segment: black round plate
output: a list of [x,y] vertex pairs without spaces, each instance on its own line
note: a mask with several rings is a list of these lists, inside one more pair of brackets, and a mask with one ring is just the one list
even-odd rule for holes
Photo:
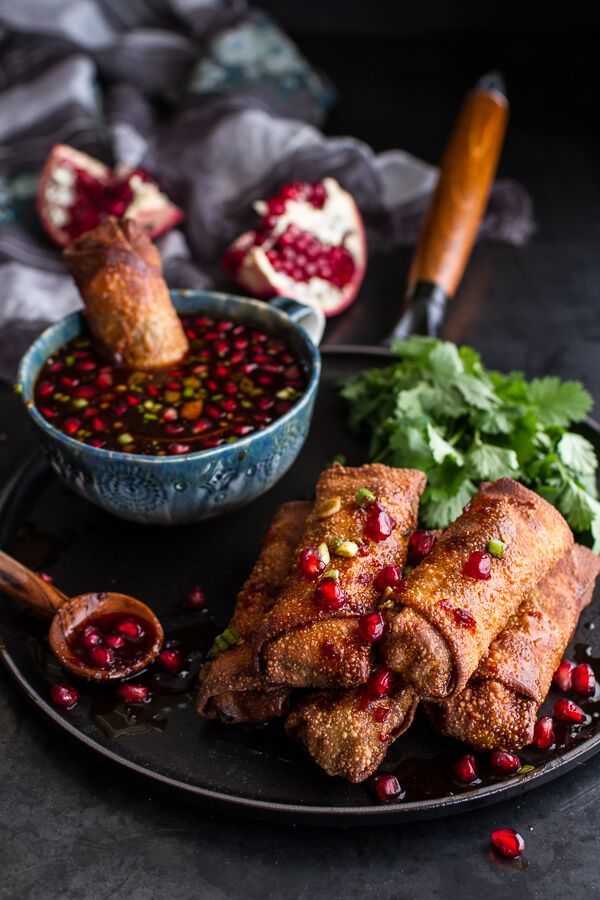
[[[51,572],[57,584],[70,596],[89,590],[116,590],[142,598],[156,610],[169,636],[180,640],[185,654],[193,650],[188,677],[174,678],[150,672],[145,677],[152,683],[156,700],[132,717],[114,701],[114,687],[78,685],[83,699],[73,711],[61,712],[49,703],[50,684],[65,677],[46,648],[46,624],[4,597],[0,611],[1,657],[10,674],[30,699],[49,719],[95,755],[178,795],[246,814],[298,822],[353,824],[378,823],[452,814],[516,795],[560,775],[600,749],[599,713],[594,697],[584,705],[591,721],[578,732],[562,736],[561,746],[547,754],[526,750],[521,760],[534,768],[510,780],[495,781],[482,761],[482,781],[471,788],[458,788],[449,777],[450,762],[465,750],[458,743],[436,735],[420,713],[410,731],[393,745],[383,768],[397,773],[406,795],[403,801],[389,805],[376,804],[368,788],[328,777],[312,761],[300,746],[284,735],[280,722],[259,728],[226,726],[201,720],[194,711],[195,677],[204,651],[227,622],[236,592],[254,563],[261,538],[277,505],[285,500],[310,496],[320,471],[336,455],[343,454],[350,465],[364,462],[366,448],[347,433],[344,407],[336,389],[340,379],[387,361],[388,353],[377,349],[336,348],[324,353],[323,378],[309,439],[293,469],[266,495],[239,512],[206,523],[172,528],[145,527],[116,520],[63,488],[39,456],[11,481],[0,500],[0,544],[33,568]],[[600,628],[594,630],[595,607],[584,612],[570,655],[593,662],[600,652]],[[183,595],[198,582],[205,588],[208,611],[185,611]]]

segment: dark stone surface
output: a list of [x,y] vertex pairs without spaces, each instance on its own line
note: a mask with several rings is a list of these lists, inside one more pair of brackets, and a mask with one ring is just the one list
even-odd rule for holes
[[[175,802],[104,768],[78,751],[36,715],[2,672],[0,676],[0,896],[10,898],[121,898],[263,897],[495,898],[518,897],[545,898],[598,896],[600,887],[596,850],[600,813],[600,759],[596,758],[560,780],[522,798],[455,818],[380,829],[333,830],[272,826],[210,813]],[[599,400],[600,384],[598,277],[599,216],[598,61],[595,39],[534,42],[514,36],[509,39],[400,40],[396,42],[318,39],[302,40],[307,54],[329,71],[340,87],[341,101],[329,126],[332,133],[353,132],[381,149],[396,145],[436,161],[463,91],[485,70],[498,65],[505,73],[514,107],[502,167],[503,173],[520,179],[533,193],[539,232],[525,248],[485,244],[478,246],[448,320],[447,335],[480,348],[488,365],[581,377]],[[410,256],[409,251],[373,263],[361,302],[330,327],[330,340],[377,342],[387,334],[395,319]],[[0,431],[9,436],[0,442],[0,484],[33,446],[25,418],[6,387],[0,390]],[[488,854],[488,833],[501,825],[519,828],[527,843],[526,862],[502,864]]]

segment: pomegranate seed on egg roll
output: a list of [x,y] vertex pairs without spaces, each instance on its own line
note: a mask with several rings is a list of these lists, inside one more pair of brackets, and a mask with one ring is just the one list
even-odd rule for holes
[[377,464],[348,469],[336,463],[322,473],[317,484],[315,504],[309,516],[290,572],[284,582],[277,602],[258,631],[255,648],[260,669],[271,683],[299,687],[338,688],[355,686],[366,681],[371,669],[372,646],[359,635],[358,617],[376,610],[381,593],[375,584],[376,577],[386,565],[405,566],[409,536],[416,526],[419,500],[426,483],[425,474],[415,470],[391,468]]
[[398,684],[388,695],[377,698],[370,698],[364,686],[342,692],[322,691],[311,693],[295,705],[285,723],[286,732],[302,741],[315,761],[330,775],[343,777],[354,783],[362,782],[375,772],[385,757],[391,744],[410,727],[419,700],[411,688]]
[[437,704],[427,704],[427,712],[434,726],[444,734],[458,738],[481,750],[518,750],[532,742],[538,711],[549,690],[553,675],[573,635],[582,610],[590,603],[600,568],[600,557],[585,547],[576,544],[537,585],[491,645],[487,656],[482,660],[463,692],[449,701]]
[[573,536],[566,522],[557,510],[541,497],[508,477],[482,486],[458,519],[444,531],[420,564],[409,574],[400,600],[403,608],[389,614],[381,653],[388,666],[403,676],[421,698],[435,700],[448,699],[462,691],[492,642],[535,585],[573,545]]
[[188,349],[188,342],[180,320],[172,304],[167,285],[163,277],[160,254],[142,227],[133,220],[108,217],[95,228],[83,234],[64,249],[64,259],[83,299],[87,321],[97,347],[111,362],[142,370],[166,367],[179,363]]
[[279,588],[291,565],[294,550],[300,538],[309,512],[312,506],[310,502],[297,501],[283,504],[276,513],[252,572],[237,596],[234,612],[228,628],[243,641],[221,652],[210,665],[197,699],[197,711],[203,717],[213,719],[218,718],[227,723],[259,723],[284,714],[287,708],[290,691],[287,687],[266,685],[264,678],[256,671],[253,649],[254,632],[274,602]]

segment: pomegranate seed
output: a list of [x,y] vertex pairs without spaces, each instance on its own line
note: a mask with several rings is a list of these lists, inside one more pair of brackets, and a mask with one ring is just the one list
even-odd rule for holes
[[473,631],[476,629],[476,622],[472,615],[466,610],[459,607],[455,607],[448,599],[442,599],[438,601],[438,605],[451,613],[456,623]]
[[167,381],[166,384],[166,388],[171,391],[180,392],[182,387],[180,382],[176,381]]
[[93,438],[89,440],[89,444],[94,447],[97,448],[101,448],[105,446],[106,442],[105,440],[97,438]]
[[157,660],[162,669],[171,674],[176,674],[181,670],[182,664],[182,660],[181,653],[175,649],[165,649],[158,655]]
[[403,794],[402,790],[397,778],[393,775],[387,774],[379,775],[373,777],[371,784],[380,802],[385,803],[400,799],[402,798]]
[[196,609],[204,607],[206,600],[204,592],[200,586],[195,586],[185,595],[185,605],[191,609]]
[[325,657],[333,662],[338,662],[342,659],[343,654],[339,647],[329,640],[323,642],[321,648],[322,652]]
[[238,425],[232,427],[232,433],[237,436],[242,437],[252,432],[255,428],[251,425]]
[[98,630],[93,626],[87,626],[84,630],[81,641],[83,645],[88,648],[96,646],[102,643],[102,636]]
[[119,633],[131,638],[137,639],[143,637],[145,633],[144,629],[138,622],[133,619],[124,619],[117,625],[116,629]]
[[120,635],[109,635],[104,638],[106,644],[113,649],[119,649],[125,646],[126,644],[125,638]]
[[385,540],[389,537],[396,526],[396,523],[392,516],[384,509],[380,501],[377,500],[369,506],[367,516],[365,522],[365,532],[369,538],[377,542],[381,542]]
[[52,576],[48,573],[42,570],[38,570],[37,573],[38,577],[43,581],[48,584],[53,584],[54,580]]
[[66,418],[63,424],[63,429],[67,435],[73,435],[78,431],[81,426],[80,420],[73,418]]
[[63,375],[65,376],[61,376],[61,381],[66,387],[71,388],[75,388],[79,383],[79,379],[73,376]]
[[553,715],[558,721],[570,724],[582,724],[586,718],[584,711],[576,704],[572,701],[566,698],[562,698],[555,702],[553,710]]
[[39,411],[45,419],[50,420],[56,418],[58,414],[57,412],[53,410],[46,407],[39,407]]
[[201,433],[207,430],[212,427],[212,423],[207,419],[199,419],[192,427],[192,433],[197,434]]
[[172,443],[168,445],[168,452],[172,455],[178,455],[185,454],[190,452],[191,448],[189,444],[181,443]]
[[466,754],[459,759],[453,766],[452,770],[454,778],[462,784],[469,784],[476,780],[478,776],[477,762],[475,756],[471,754]]
[[298,564],[301,572],[305,578],[310,579],[315,578],[325,570],[325,563],[315,548],[309,547],[300,551],[298,559]]
[[57,683],[51,686],[51,698],[54,705],[65,709],[69,709],[75,706],[79,698],[79,694],[77,690],[64,683]]
[[111,387],[113,383],[113,379],[112,375],[108,372],[100,372],[96,378],[95,382],[98,387],[104,389]]
[[593,670],[589,664],[580,664],[575,667],[572,676],[572,686],[574,691],[579,694],[586,695],[594,694],[596,683],[595,675]]
[[549,716],[545,716],[536,722],[534,729],[534,742],[539,749],[549,749],[554,742],[554,728],[552,718]]
[[419,528],[411,537],[409,543],[409,550],[411,557],[411,561],[415,563],[419,562],[432,548],[436,540],[436,536],[425,530]]
[[324,578],[317,587],[315,592],[314,599],[316,605],[322,609],[338,609],[342,607],[346,598],[345,592],[339,583],[335,578]]
[[470,554],[462,570],[463,575],[467,576],[476,580],[488,580],[491,576],[491,558],[486,552],[480,551],[473,551]]
[[553,678],[553,682],[563,691],[569,691],[572,686],[572,676],[576,666],[574,662],[565,659],[560,664],[554,673]]
[[88,655],[91,663],[95,666],[104,667],[111,666],[114,662],[114,654],[111,648],[102,646],[96,646],[91,648]]
[[45,381],[40,381],[37,386],[37,392],[39,396],[43,397],[47,397],[54,393],[55,387],[51,382]]
[[382,593],[387,587],[396,588],[402,583],[402,574],[400,568],[395,565],[386,565],[381,570],[376,577],[374,582],[375,588]]
[[137,684],[125,683],[119,685],[117,688],[117,694],[126,704],[140,704],[148,701],[150,692],[147,686]]
[[512,753],[501,751],[494,751],[490,757],[490,764],[494,773],[501,776],[509,776],[515,774],[521,767],[521,762],[519,757]]
[[373,718],[377,723],[381,724],[387,719],[389,714],[389,710],[385,707],[377,707],[373,713]]
[[96,388],[92,385],[82,385],[73,390],[73,397],[78,398],[90,399],[95,396],[97,392]]
[[521,856],[525,848],[525,844],[521,835],[513,829],[509,828],[495,830],[491,835],[491,842],[493,846],[502,856],[513,859]]
[[390,691],[393,685],[394,675],[391,670],[385,668],[381,668],[374,671],[371,675],[367,683],[367,693],[372,698],[377,698],[387,695]]
[[228,367],[224,365],[219,365],[214,367],[214,377],[221,379],[225,379],[229,377],[230,371]]
[[134,394],[127,394],[125,398],[126,402],[129,406],[134,407],[138,406],[140,402],[140,398]]
[[185,428],[183,424],[171,421],[167,421],[167,423],[163,427],[163,432],[167,435],[174,436],[183,432]]
[[156,386],[151,384],[147,384],[146,387],[146,391],[150,396],[151,397],[155,399],[159,396],[159,390]]
[[364,615],[359,618],[358,623],[358,630],[362,639],[370,643],[380,640],[383,634],[385,625],[383,617],[379,611],[373,613]]
[[94,417],[91,424],[95,431],[103,432],[106,431],[106,425],[104,421],[98,417]]
[[236,412],[238,405],[236,400],[232,398],[228,398],[223,400],[221,404],[222,408],[227,412]]
[[84,359],[77,364],[77,369],[85,372],[94,370],[97,366],[96,362],[90,359]]
[[53,374],[62,370],[63,366],[62,362],[57,360],[58,361],[56,361],[50,365],[50,370]]

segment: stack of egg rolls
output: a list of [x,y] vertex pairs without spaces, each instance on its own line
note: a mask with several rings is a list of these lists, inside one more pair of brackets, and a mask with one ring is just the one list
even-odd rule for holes
[[[315,504],[307,519],[298,548],[316,548],[323,544],[331,546],[338,540],[353,542],[360,550],[351,558],[332,557],[331,566],[339,570],[339,582],[345,593],[343,607],[333,610],[320,608],[315,602],[315,582],[305,579],[296,562],[283,583],[277,604],[267,616],[257,634],[256,642],[257,666],[270,682],[299,687],[335,688],[351,687],[366,682],[371,669],[372,647],[358,637],[357,618],[376,609],[379,594],[373,582],[378,572],[387,564],[405,565],[409,538],[416,526],[419,502],[426,480],[423,472],[407,469],[394,469],[378,464],[349,469],[335,463],[321,474],[317,485]],[[395,521],[395,527],[388,537],[381,541],[370,540],[365,534],[365,511],[356,504],[356,493],[365,488],[379,500]]]

